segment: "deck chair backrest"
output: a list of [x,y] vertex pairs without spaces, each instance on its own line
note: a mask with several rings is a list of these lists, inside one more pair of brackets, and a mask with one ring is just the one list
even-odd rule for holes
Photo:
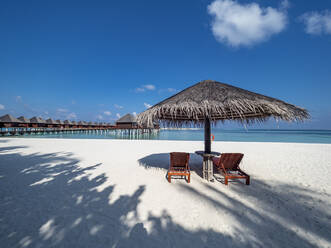
[[219,165],[223,164],[224,168],[227,169],[234,170],[238,169],[240,163],[244,155],[245,154],[239,153],[222,153],[219,161]]
[[187,168],[188,166],[189,158],[190,154],[189,153],[177,152],[173,152],[171,153],[170,154],[170,166],[173,167],[182,167]]

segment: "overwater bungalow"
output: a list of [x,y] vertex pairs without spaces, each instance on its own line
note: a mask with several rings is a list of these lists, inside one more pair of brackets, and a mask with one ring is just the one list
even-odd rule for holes
[[84,121],[79,121],[78,123],[78,127],[81,128],[87,128],[88,126],[88,124]]
[[64,122],[61,120],[57,120],[55,121],[59,128],[64,128]]
[[18,118],[16,118],[22,122],[18,125],[21,127],[23,127],[28,128],[30,123],[30,120],[29,119],[24,117],[25,116],[21,116]]
[[116,121],[116,128],[123,129],[139,128],[138,127],[136,120],[136,116],[135,116],[131,114],[127,114],[125,115]]
[[57,122],[50,118],[46,120],[46,125],[48,128],[52,128],[57,126],[59,124],[55,123]]
[[87,123],[89,128],[92,128],[94,126],[93,121],[92,123],[91,121]]
[[45,127],[46,125],[45,119],[44,121],[41,117],[33,117],[30,119],[31,127],[36,128],[41,127]]
[[72,126],[72,122],[69,120],[65,120],[64,122],[65,128],[70,128]]
[[4,128],[13,127],[19,127],[19,124],[23,123],[22,122],[16,118],[10,115],[11,114],[7,114],[5,115],[0,117],[0,127]]
[[78,126],[76,121],[72,121],[72,126],[73,128],[77,128]]

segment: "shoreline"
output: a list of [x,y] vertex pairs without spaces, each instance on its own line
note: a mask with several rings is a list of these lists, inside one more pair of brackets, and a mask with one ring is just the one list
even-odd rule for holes
[[[14,140],[18,139],[27,140],[101,140],[106,141],[104,140],[117,141],[137,141],[135,142],[144,141],[149,141],[154,142],[152,141],[169,142],[205,142],[202,140],[177,140],[155,139],[139,139],[117,138],[69,138],[47,137],[43,137],[45,138],[37,137],[30,137],[28,138],[20,136],[16,136],[18,137],[0,137],[0,143],[2,141],[1,140],[10,139],[14,139]],[[312,143],[304,142],[287,142],[267,141],[212,141],[212,145],[215,142],[234,143],[244,143],[255,144],[253,143],[261,144],[259,143],[271,144],[275,143],[276,144],[297,144],[318,145],[330,145],[331,147],[331,143],[324,143],[310,142]]]

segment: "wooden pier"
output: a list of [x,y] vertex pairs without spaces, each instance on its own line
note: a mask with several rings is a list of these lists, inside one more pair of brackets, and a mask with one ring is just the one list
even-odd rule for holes
[[86,134],[103,134],[101,133],[108,134],[115,134],[119,136],[134,136],[154,133],[159,131],[156,129],[132,128],[118,128],[114,127],[110,128],[33,128],[11,127],[9,128],[1,128],[0,136],[12,136],[35,135],[59,134],[79,134],[77,133]]
[[109,134],[121,138],[139,138],[148,135],[152,135],[159,132],[159,126],[157,125],[153,128],[148,128],[143,126],[139,126],[135,121],[136,117],[130,114],[128,114],[118,120],[115,125],[111,125],[110,123],[92,122],[79,121],[78,123],[67,120],[63,121],[59,120],[54,121],[50,118],[45,121],[39,117],[35,117],[28,119],[23,116],[16,118],[8,114],[0,117],[0,136],[12,136],[35,135],[60,134],[73,134],[77,133],[86,134]]

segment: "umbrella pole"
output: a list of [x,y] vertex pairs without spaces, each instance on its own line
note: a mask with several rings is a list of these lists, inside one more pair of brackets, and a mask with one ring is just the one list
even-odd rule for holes
[[204,130],[205,140],[205,153],[210,154],[211,150],[211,129],[210,120],[209,118],[205,118],[205,124],[204,122],[205,126]]

